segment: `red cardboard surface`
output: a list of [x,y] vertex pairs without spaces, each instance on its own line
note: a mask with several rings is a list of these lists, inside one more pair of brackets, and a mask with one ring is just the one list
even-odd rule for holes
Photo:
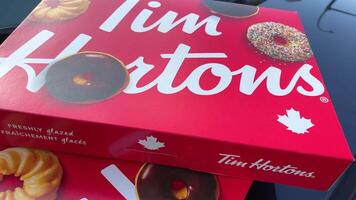
[[297,13],[286,11],[199,0],[163,1],[67,0],[63,3],[44,1],[0,47],[0,98],[1,118],[0,143],[7,145],[18,145],[45,148],[60,151],[178,166],[216,174],[288,184],[317,189],[327,189],[353,160],[315,59],[312,54]]
[[[131,200],[138,199],[142,200],[149,199],[175,199],[170,190],[166,191],[166,188],[170,188],[169,181],[185,180],[185,184],[190,187],[190,194],[188,199],[205,199],[228,200],[235,200],[244,199],[250,186],[252,181],[234,179],[225,177],[220,177],[187,170],[177,173],[183,169],[173,168],[166,168],[165,171],[159,171],[163,167],[155,165],[151,165],[140,163],[80,157],[67,154],[58,153],[54,153],[58,159],[63,172],[59,185],[50,190],[50,188],[40,195],[36,192],[30,193],[34,195],[28,195],[28,190],[32,191],[39,188],[47,183],[54,181],[60,172],[60,170],[52,170],[54,164],[42,157],[37,157],[38,152],[33,153],[31,149],[15,147],[17,148],[1,148],[0,155],[0,171],[2,175],[13,168],[18,174],[19,179],[12,175],[5,176],[0,185],[0,199],[13,199],[11,195],[17,195],[19,192],[14,192],[16,187],[34,186],[24,192],[29,196],[14,199],[44,199],[48,200],[52,199],[91,200],[104,199]],[[147,184],[140,187],[140,198],[137,198],[138,187],[136,187],[135,180],[144,165],[147,168],[146,173],[150,175],[150,171],[158,170],[159,176],[154,175],[153,180],[149,180]],[[200,182],[199,176],[210,176],[215,178],[217,185],[217,196],[210,196],[204,184]],[[145,191],[156,192],[154,196],[146,196],[142,195]],[[21,171],[21,166],[31,165],[30,169]],[[31,164],[31,158],[32,152],[35,156],[35,161]],[[47,197],[54,192],[56,197]],[[194,198],[199,194],[201,198]],[[20,178],[24,180],[24,184],[20,180]],[[156,183],[165,183],[160,185]]]

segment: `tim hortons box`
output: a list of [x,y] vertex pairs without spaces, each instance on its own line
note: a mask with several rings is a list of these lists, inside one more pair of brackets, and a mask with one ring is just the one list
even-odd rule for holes
[[0,153],[0,173],[2,177],[2,181],[0,184],[0,199],[19,200],[31,199],[32,200],[106,200],[209,200],[243,200],[252,182],[253,181],[241,180],[218,176],[200,172],[195,172],[190,170],[165,166],[122,161],[104,160],[76,156],[60,153],[55,153],[38,149],[15,147],[6,148],[2,147]]
[[287,184],[318,189],[327,189],[353,160],[321,75],[297,13],[207,0],[168,0],[164,1],[130,0],[68,0],[62,1],[44,0],[0,47],[0,106],[1,114],[0,143],[7,145],[35,147],[112,158],[118,158],[188,168],[193,170],[222,175]]

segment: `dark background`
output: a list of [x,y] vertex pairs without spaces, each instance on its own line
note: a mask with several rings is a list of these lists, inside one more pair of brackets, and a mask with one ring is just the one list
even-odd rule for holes
[[[226,1],[290,10],[295,10],[299,12],[301,18],[312,47],[335,107],[346,136],[353,152],[356,153],[356,0],[252,0],[221,0]],[[356,167],[354,164],[329,191],[322,192],[269,183],[255,182],[249,193],[247,199],[252,200],[258,199],[267,200],[322,200],[326,199],[335,200],[356,200]],[[0,0],[0,44],[40,1],[40,0]]]

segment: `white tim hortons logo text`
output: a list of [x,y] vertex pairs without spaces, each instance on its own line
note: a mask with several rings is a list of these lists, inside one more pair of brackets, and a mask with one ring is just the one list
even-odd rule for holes
[[[170,10],[167,12],[160,18],[156,21],[150,25],[146,26],[147,21],[152,21],[151,17],[155,11],[161,7],[161,3],[157,1],[151,1],[146,5],[151,9],[143,9],[136,17],[131,24],[131,30],[138,33],[147,32],[153,30],[157,27],[157,31],[161,33],[167,33],[173,29],[183,24],[182,29],[183,33],[192,34],[200,28],[205,26],[205,33],[210,36],[218,36],[222,34],[222,32],[218,31],[217,28],[220,21],[220,17],[213,15],[211,15],[204,19],[199,22],[200,15],[194,13],[190,13],[184,16],[185,17],[178,18],[179,13]],[[104,22],[100,27],[100,29],[106,32],[112,32],[120,23],[136,6],[139,2],[139,0],[127,0],[119,6]]]
[[[214,62],[214,59],[227,59],[228,57],[224,52],[191,52],[192,47],[186,44],[178,43],[174,53],[163,53],[157,52],[160,56],[163,63],[167,63],[162,72],[146,84],[141,83],[144,78],[156,67],[150,63],[149,58],[138,55],[137,59],[125,66],[131,70],[130,75],[130,83],[123,93],[130,94],[136,94],[145,92],[151,89],[157,89],[158,92],[164,94],[173,94],[178,93],[186,89],[195,94],[208,96],[220,93],[227,89],[231,84],[233,79],[240,78],[239,86],[235,86],[240,92],[247,95],[252,95],[260,85],[265,85],[268,92],[275,96],[285,96],[295,90],[302,95],[307,96],[318,96],[324,93],[325,88],[321,81],[312,74],[313,65],[306,64],[302,64],[290,80],[283,80],[284,87],[281,86],[282,79],[282,70],[272,65],[263,71],[258,71],[259,67],[251,66],[247,64],[243,66],[233,66],[233,68],[221,63]],[[77,53],[86,45],[93,40],[98,39],[83,33],[74,38],[55,58],[28,58],[33,52],[38,51],[41,46],[43,51],[49,51],[51,48],[45,43],[56,34],[48,30],[42,30],[21,46],[14,52],[7,57],[0,58],[0,78],[11,72],[13,68],[17,67],[22,69],[28,76],[26,89],[34,93],[39,91],[45,84],[47,71],[51,66],[51,64],[64,57]],[[160,34],[167,34],[174,29],[182,28],[182,32],[188,35],[192,35],[198,30],[204,28],[205,34],[211,37],[219,37],[223,35],[218,29],[220,18],[214,15],[210,15],[202,20],[198,14],[190,13],[182,17],[178,17],[179,13],[169,10],[160,18],[151,25],[145,26],[147,21],[152,21],[151,17],[153,14],[154,10],[161,9],[161,2],[155,1],[150,1],[145,9],[141,10],[131,23],[130,30],[133,36],[137,33],[155,31]],[[119,24],[124,20],[132,19],[125,17],[141,2],[138,0],[127,0],[120,4],[117,8],[98,28],[104,32],[111,32],[118,28]],[[199,59],[207,62],[199,66],[189,66],[192,70],[177,86],[173,86],[178,72],[184,67],[184,63],[189,59]],[[207,74],[220,80],[209,89],[202,86],[200,82],[203,76],[207,76]],[[41,71],[36,70],[29,64],[43,64],[47,66]],[[59,33],[56,38],[61,40]]]
[[[286,88],[281,88],[281,80],[282,70],[272,66],[268,68],[256,78],[257,68],[247,65],[233,71],[224,64],[211,62],[196,67],[179,86],[172,86],[175,78],[183,63],[187,59],[203,59],[207,60],[215,58],[227,58],[226,53],[190,53],[191,47],[183,43],[179,44],[174,52],[170,54],[161,54],[162,59],[168,59],[168,62],[162,73],[149,83],[145,85],[139,84],[139,81],[156,66],[146,63],[143,56],[141,56],[131,63],[127,65],[128,69],[134,68],[130,74],[130,82],[124,92],[128,94],[136,94],[144,92],[155,87],[161,94],[174,94],[186,89],[197,95],[214,95],[223,92],[231,83],[233,78],[238,76],[240,77],[239,90],[242,94],[252,95],[257,88],[261,85],[263,81],[266,81],[267,91],[271,94],[277,96],[285,96],[292,92],[295,88],[301,94],[307,96],[318,96],[324,93],[324,86],[311,72],[314,66],[307,64],[303,64],[289,82]],[[27,56],[38,49],[55,34],[47,30],[43,30],[18,49],[7,58],[0,58],[1,67],[0,70],[0,78],[6,75],[15,67],[22,68],[25,73],[27,73],[28,79],[26,88],[32,92],[38,92],[45,84],[45,77],[51,63],[66,56],[77,52],[89,42],[92,38],[86,34],[81,34],[64,49],[57,57],[52,59],[44,58],[27,58]],[[200,84],[200,80],[205,72],[211,71],[211,75],[221,80],[211,89],[204,89]],[[35,70],[28,64],[37,63],[48,64],[43,70],[36,75]],[[308,90],[299,84],[303,82],[310,86]]]
[[220,153],[218,163],[224,165],[235,167],[247,168],[251,169],[264,171],[267,172],[284,174],[288,175],[299,176],[309,178],[315,178],[315,172],[310,172],[301,170],[294,166],[290,164],[284,165],[277,165],[273,164],[271,160],[267,160],[261,158],[256,161],[252,162],[247,162],[242,160],[239,155],[227,154]]

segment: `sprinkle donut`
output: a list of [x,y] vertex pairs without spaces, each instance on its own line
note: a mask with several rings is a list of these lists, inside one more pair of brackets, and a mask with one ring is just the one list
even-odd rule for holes
[[63,172],[63,170],[57,158],[53,153],[46,151],[35,149],[15,147],[17,148],[9,148],[0,152],[0,179],[1,181],[4,175],[13,175],[20,178],[23,183],[23,187],[18,187],[12,191],[10,190],[4,192],[0,192],[0,199],[23,200],[55,200],[57,196],[57,191],[61,183]]
[[219,199],[219,183],[214,175],[199,172],[195,172],[187,169],[176,168],[150,164],[145,164],[138,173],[136,177],[136,194],[138,200],[208,200],[215,200]]
[[264,22],[262,23],[255,24],[249,27],[247,33],[247,37],[253,46],[263,53],[273,58],[289,62],[305,61],[309,59],[313,54],[308,41],[306,35],[295,28],[282,24],[274,22]]
[[88,8],[90,4],[90,0],[42,0],[40,4],[36,7],[32,13],[30,18],[34,21],[45,22],[53,22],[67,20],[74,18],[84,13]]

